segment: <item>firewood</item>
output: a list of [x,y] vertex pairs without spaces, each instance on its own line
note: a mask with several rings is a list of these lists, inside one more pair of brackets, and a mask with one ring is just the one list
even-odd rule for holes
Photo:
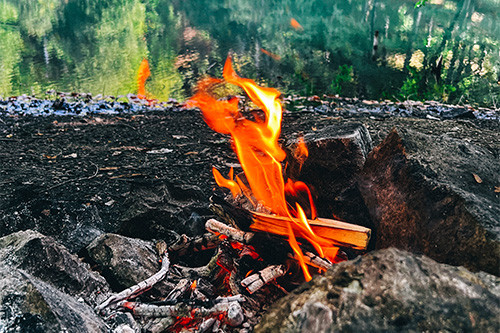
[[[210,224],[206,224],[210,227],[217,230],[217,232],[223,234],[233,241],[243,240],[247,243],[254,239],[255,234],[250,232],[244,232],[231,227],[226,225],[219,221],[213,220]],[[311,266],[325,270],[329,269],[333,265],[326,259],[318,256],[310,252],[304,252],[304,260],[307,265]],[[298,261],[296,254],[290,253],[288,257]]]
[[225,312],[227,313],[226,318],[227,323],[231,326],[237,326],[243,322],[244,317],[242,309],[239,300],[227,301],[222,301],[215,303],[211,308],[199,307],[195,307],[181,303],[174,305],[163,305],[147,304],[138,302],[122,301],[118,303],[119,307],[125,310],[131,311],[135,316],[152,318],[169,317],[184,317],[201,318]]
[[[352,224],[331,219],[319,218],[314,220],[308,219],[308,222],[315,234],[324,238],[331,240],[335,245],[343,247],[348,247],[359,250],[366,250],[372,231],[368,228]],[[286,217],[253,212],[253,224],[250,225],[250,229],[254,231],[262,231],[284,236],[288,236],[289,230],[290,218]],[[295,233],[296,237],[301,237],[302,232],[296,223],[291,223],[293,229]],[[293,218],[294,222],[299,219]]]
[[246,232],[236,229],[214,219],[211,219],[206,222],[205,226],[209,231],[217,233],[222,234],[230,238],[231,240],[239,242],[243,244],[248,244],[251,240],[254,234],[250,232]]
[[181,297],[187,290],[190,287],[191,283],[190,279],[181,279],[174,288],[169,293],[166,297],[166,300],[175,300]]
[[203,333],[208,332],[212,330],[212,327],[216,321],[216,319],[214,318],[208,318],[201,323],[197,332],[199,333]]
[[164,279],[169,270],[170,262],[168,256],[168,252],[164,251],[162,259],[162,265],[160,270],[156,273],[147,279],[110,297],[104,302],[97,306],[96,309],[99,313],[103,310],[108,307],[114,308],[118,302],[128,299],[136,297],[139,295],[152,288],[153,285]]
[[241,281],[241,285],[246,288],[249,293],[252,294],[261,288],[266,284],[273,280],[286,274],[286,269],[285,265],[271,265],[260,271],[256,273],[249,276]]
[[[304,254],[303,258],[306,264],[310,266],[311,266],[325,270],[327,270],[332,267],[332,263],[326,259],[318,256],[310,252],[305,252],[302,254]],[[290,253],[288,258],[294,259],[298,261],[297,256],[295,253]]]

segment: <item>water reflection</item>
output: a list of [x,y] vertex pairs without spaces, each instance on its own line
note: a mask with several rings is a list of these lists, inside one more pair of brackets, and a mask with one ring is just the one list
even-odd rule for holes
[[238,0],[211,1],[153,0],[0,0],[0,96],[16,95],[26,93],[39,95],[50,89],[117,95],[137,92],[137,71],[143,58],[148,58],[152,74],[146,84],[149,92],[160,100],[189,97],[197,80],[204,75],[219,76],[227,52],[233,52],[238,73],[279,88],[286,93],[311,94],[337,94],[369,98],[412,99],[437,99],[493,105],[500,94],[498,80],[500,61],[499,49],[498,0],[431,0],[418,10],[414,8],[415,1],[377,0],[278,0],[274,1]]

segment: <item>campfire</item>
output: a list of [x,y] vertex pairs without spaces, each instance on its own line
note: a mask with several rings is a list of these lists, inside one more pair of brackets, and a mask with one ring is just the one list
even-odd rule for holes
[[[227,58],[223,72],[224,79],[206,78],[199,83],[197,92],[188,103],[188,107],[199,107],[208,126],[217,132],[231,136],[233,148],[244,171],[236,176],[232,167],[226,178],[216,168],[212,170],[216,183],[223,189],[227,189],[224,195],[216,194],[211,198],[211,208],[218,217],[207,221],[205,226],[209,233],[201,237],[191,238],[184,235],[173,245],[158,244],[162,264],[159,272],[144,281],[111,297],[97,308],[102,314],[109,314],[114,310],[130,312],[135,316],[152,320],[145,325],[150,331],[173,330],[191,330],[206,331],[225,327],[250,327],[249,322],[263,303],[273,299],[270,295],[277,289],[283,296],[300,284],[325,271],[334,264],[347,259],[347,253],[360,253],[366,250],[370,237],[370,229],[330,218],[318,218],[311,191],[306,184],[296,179],[284,179],[282,165],[287,155],[278,142],[281,130],[282,110],[278,90],[259,86],[252,80],[239,77],[233,69],[231,58]],[[165,298],[151,303],[132,301],[168,275],[178,276],[178,283]],[[240,99],[236,97],[217,98],[214,91],[226,84],[235,85],[244,90],[256,108],[250,111],[240,110]],[[205,267],[191,268],[170,264],[186,255],[214,249],[216,254]],[[309,151],[300,137],[293,153],[296,160],[305,162]]]

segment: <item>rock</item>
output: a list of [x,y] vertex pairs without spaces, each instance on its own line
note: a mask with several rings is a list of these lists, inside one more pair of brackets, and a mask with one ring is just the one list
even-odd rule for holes
[[[396,247],[416,253],[422,253],[438,261],[454,265],[462,265],[474,271],[482,270],[496,275],[500,275],[500,213],[499,194],[494,192],[494,188],[499,184],[500,167],[498,151],[493,152],[480,146],[458,139],[449,138],[446,134],[438,135],[423,134],[412,130],[401,129],[393,132],[370,154],[365,164],[360,183],[360,188],[376,228],[377,235],[376,248]],[[476,176],[482,180],[478,182]]]
[[119,233],[131,237],[136,237],[144,239],[163,239],[168,242],[175,240],[178,234],[186,234],[190,236],[199,235],[205,233],[204,224],[206,219],[200,217],[213,215],[208,208],[208,199],[198,187],[185,184],[174,184],[166,181],[152,180],[150,181],[138,181],[133,183],[129,194],[124,204],[128,209],[122,214]]
[[[115,234],[103,234],[93,241],[87,248],[87,254],[90,262],[94,263],[115,291],[120,291],[136,284],[148,278],[160,270],[159,258],[158,254],[153,243],[151,242],[126,237]],[[153,287],[153,291],[158,295],[165,295],[173,288],[163,280]]]
[[390,332],[398,331],[411,332],[431,331],[466,332],[497,332],[500,328],[500,278],[482,272],[474,274],[462,267],[455,267],[438,263],[428,257],[415,255],[401,250],[392,248],[372,252],[362,257],[335,265],[322,276],[317,276],[310,282],[303,285],[273,305],[256,328],[255,332]]
[[63,293],[49,284],[20,269],[13,268],[3,263],[0,266],[0,332],[31,332],[35,333],[58,332],[106,332],[107,328],[103,321],[94,313],[93,309],[86,304],[78,301],[73,297]]
[[109,287],[103,277],[91,271],[89,265],[82,262],[77,256],[72,254],[63,246],[55,242],[53,238],[45,236],[37,232],[30,230],[13,233],[13,234],[0,238],[0,261],[12,268],[16,268],[20,269],[66,293],[71,295],[77,298],[82,297],[89,305],[94,306],[101,302],[105,298],[105,294],[109,292]]
[[368,212],[365,207],[357,186],[356,174],[362,169],[368,154],[372,148],[372,141],[367,129],[364,125],[357,123],[349,123],[329,126],[318,131],[305,134],[304,138],[309,154],[302,167],[300,165],[300,159],[294,158],[293,149],[297,142],[295,139],[288,147],[288,155],[286,175],[295,180],[300,180],[308,184],[317,196],[315,201],[319,216],[327,218],[335,217],[351,223],[358,224],[368,227],[372,227]]

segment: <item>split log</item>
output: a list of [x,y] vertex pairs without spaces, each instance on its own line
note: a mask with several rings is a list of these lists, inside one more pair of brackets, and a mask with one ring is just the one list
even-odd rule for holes
[[249,293],[252,294],[261,288],[266,284],[279,277],[285,275],[287,271],[285,265],[271,265],[260,271],[256,273],[249,276],[241,281],[241,285],[246,288]]
[[[246,242],[243,244],[247,244],[254,238],[255,234],[251,232],[245,232],[236,229],[216,220],[212,219],[209,224],[207,221],[207,229],[227,236],[230,240],[235,241]],[[322,258],[310,252],[304,252],[304,260],[307,265],[326,270],[332,266],[331,262],[324,258]],[[297,255],[290,253],[289,258],[293,259],[298,261]]]
[[162,259],[162,265],[160,270],[156,273],[147,279],[119,293],[112,296],[95,308],[99,312],[103,310],[108,307],[115,307],[117,303],[118,303],[124,300],[136,297],[139,295],[152,288],[153,285],[164,279],[169,270],[170,262],[168,256],[168,252],[164,251]]
[[[366,250],[372,231],[368,228],[352,224],[331,219],[319,218],[314,220],[308,219],[308,222],[315,234],[330,240],[337,246],[353,248],[359,250]],[[253,224],[250,225],[250,229],[254,231],[262,231],[284,236],[288,236],[289,230],[290,218],[286,217],[253,212]],[[292,229],[294,230],[296,237],[301,237],[302,232],[299,227],[300,221],[296,218],[291,218],[295,223],[291,223]]]

